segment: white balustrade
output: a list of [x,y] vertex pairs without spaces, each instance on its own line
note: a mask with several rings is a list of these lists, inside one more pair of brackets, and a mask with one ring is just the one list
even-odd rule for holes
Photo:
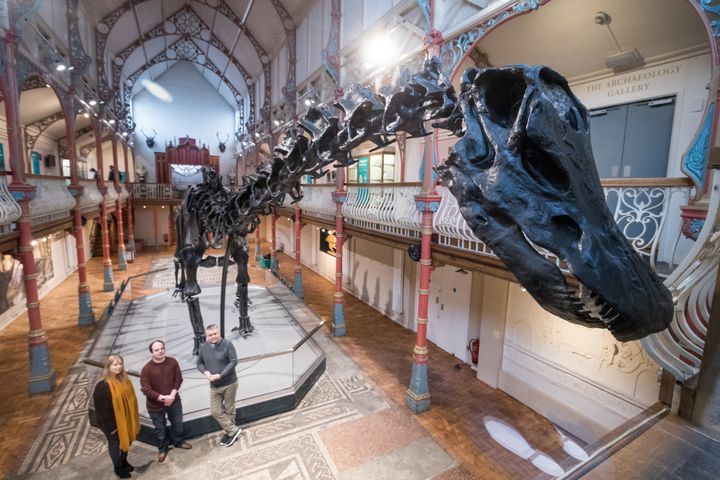
[[21,209],[19,205],[12,196],[9,191],[7,186],[12,177],[8,175],[2,175],[0,178],[0,234],[10,233],[13,229],[14,224],[21,216]]
[[104,196],[104,203],[106,208],[111,210],[115,210],[115,203],[119,196],[117,191],[112,183],[106,183],[106,192]]
[[712,303],[720,254],[720,172],[713,171],[707,217],[695,243],[682,262],[665,280],[665,284],[672,293],[675,305],[674,316],[669,329],[642,339],[642,345],[646,352],[678,381],[687,381],[699,372],[710,314],[709,307]]
[[55,221],[60,219],[69,218],[69,210],[75,207],[76,203],[74,198],[69,191],[67,187],[67,182],[64,177],[42,176],[29,175],[26,178],[27,183],[35,186],[35,198],[29,202],[29,206],[31,221],[32,225],[37,225]]
[[412,238],[419,238],[421,227],[421,214],[415,206],[415,195],[420,194],[420,185],[369,185],[367,186],[349,186],[347,199],[342,208],[342,213],[348,224],[385,233]]
[[299,206],[302,211],[316,217],[326,219],[334,222],[336,209],[332,194],[336,189],[335,184],[322,184],[318,185],[302,185],[303,198],[299,201]]
[[120,190],[119,194],[121,203],[125,202],[128,198],[129,197],[129,193],[124,183],[120,183]]
[[103,196],[99,191],[97,187],[97,183],[95,179],[82,179],[78,182],[83,186],[83,194],[80,199],[80,205],[81,211],[86,212],[96,210],[103,200]]

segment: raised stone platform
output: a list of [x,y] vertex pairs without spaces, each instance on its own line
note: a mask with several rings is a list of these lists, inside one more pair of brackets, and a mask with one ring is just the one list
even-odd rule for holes
[[[236,417],[238,425],[295,408],[325,369],[325,354],[311,338],[296,347],[321,321],[283,285],[268,287],[249,286],[250,317],[255,329],[253,334],[245,338],[230,330],[238,324],[237,310],[233,305],[235,298],[234,285],[226,291],[225,338],[233,342],[237,351],[239,362],[236,368],[239,383],[236,402]],[[87,359],[103,363],[109,353],[120,353],[124,358],[128,372],[139,372],[150,357],[148,346],[155,338],[166,341],[167,355],[176,358],[183,372],[184,381],[180,390],[184,413],[184,423],[187,436],[192,437],[218,430],[219,426],[209,414],[209,382],[196,368],[196,359],[193,355],[193,331],[190,324],[187,306],[169,290],[132,300],[121,300],[104,326],[98,329],[96,340],[88,352]],[[220,285],[204,286],[199,299],[205,326],[220,323]],[[140,440],[154,444],[153,426],[145,407],[145,398],[140,391],[139,377],[131,375],[140,406],[141,426]],[[101,368],[87,365],[88,373],[92,379],[99,377]]]

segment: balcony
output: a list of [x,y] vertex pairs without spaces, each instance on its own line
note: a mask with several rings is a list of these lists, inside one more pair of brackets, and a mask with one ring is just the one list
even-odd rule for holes
[[[680,237],[681,224],[679,215],[669,214],[671,205],[677,206],[686,204],[690,197],[691,184],[687,179],[662,178],[658,179],[616,179],[603,181],[603,188],[606,200],[618,226],[635,250],[657,270],[657,254],[661,251],[672,260],[675,245]],[[416,207],[415,196],[420,193],[421,187],[419,183],[399,184],[349,184],[347,199],[342,208],[346,225],[382,235],[392,236],[409,243],[417,243],[421,234],[421,214]],[[437,191],[441,198],[440,206],[433,217],[433,231],[436,245],[444,250],[452,250],[475,257],[482,256],[497,259],[489,247],[476,237],[461,215],[457,201],[444,186],[438,186]],[[333,185],[303,185],[304,199],[299,203],[304,214],[326,220],[334,220],[335,205],[332,198]],[[537,251],[557,263],[561,269],[566,270],[560,261],[544,249],[536,246]],[[669,217],[677,221],[666,222]]]
[[33,227],[56,222],[63,220],[70,220],[69,210],[74,208],[76,204],[75,198],[71,194],[67,187],[66,177],[52,176],[27,175],[26,179],[27,183],[35,187],[35,197],[29,202],[30,218]]
[[0,236],[13,232],[14,228],[14,224],[21,216],[21,209],[19,205],[12,196],[7,188],[12,178],[9,174],[0,175]]
[[133,201],[137,202],[173,204],[179,204],[182,198],[182,193],[176,189],[170,184],[144,183],[130,183],[130,191]]

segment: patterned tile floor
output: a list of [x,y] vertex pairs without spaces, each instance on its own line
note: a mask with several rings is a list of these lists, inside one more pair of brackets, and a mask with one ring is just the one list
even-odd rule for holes
[[[532,446],[566,466],[569,457],[562,449],[561,438],[551,423],[512,398],[477,381],[469,367],[455,368],[455,359],[431,344],[429,377],[433,408],[416,416],[403,403],[409,377],[414,335],[358,300],[346,294],[347,337],[334,340],[326,330],[315,336],[328,357],[326,372],[296,410],[249,424],[242,439],[231,448],[218,447],[219,433],[196,438],[191,451],[172,452],[165,463],[157,464],[155,448],[136,442],[129,456],[138,469],[134,476],[159,476],[176,478],[311,479],[337,478],[342,479],[529,479],[541,476],[541,470],[495,443],[485,429],[483,419],[497,417],[517,429]],[[56,355],[54,336],[49,333],[51,350],[60,381],[54,393],[33,398],[21,392],[10,392],[18,399],[0,413],[0,421],[12,427],[14,418],[25,418],[25,427],[14,427],[15,438],[0,437],[0,452],[9,452],[0,466],[12,478],[54,479],[75,478],[114,478],[100,433],[86,424],[87,380],[82,366],[73,364],[92,330],[76,328],[66,303],[78,281],[71,277],[55,290],[65,296],[53,300],[54,290],[43,301],[43,308],[50,303],[65,320],[62,329],[83,332]],[[322,318],[330,321],[333,307],[332,283],[304,268],[305,304]],[[102,268],[97,259],[90,261],[91,285],[96,310],[101,303]],[[159,255],[151,253],[141,254],[123,276],[148,270]],[[15,342],[26,341],[21,318],[0,334],[0,346],[11,331]],[[292,259],[281,256],[281,276],[293,278]],[[252,261],[251,274],[254,284],[265,284],[265,274]],[[16,366],[17,383],[23,388],[27,372]]]

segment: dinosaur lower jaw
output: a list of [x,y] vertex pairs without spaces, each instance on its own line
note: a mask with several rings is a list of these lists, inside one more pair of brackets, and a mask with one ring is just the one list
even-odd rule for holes
[[576,307],[578,314],[584,317],[590,323],[596,323],[600,326],[608,329],[613,335],[617,339],[621,341],[629,341],[638,339],[645,335],[645,332],[639,332],[635,325],[625,316],[620,313],[602,297],[584,285],[580,284],[580,288],[577,292],[577,300]]

